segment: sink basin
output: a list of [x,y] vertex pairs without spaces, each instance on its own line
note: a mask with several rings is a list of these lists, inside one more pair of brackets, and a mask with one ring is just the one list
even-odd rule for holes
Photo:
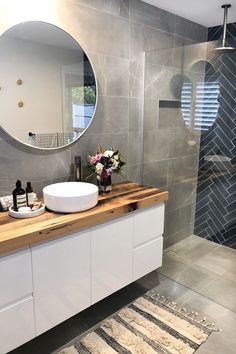
[[64,213],[70,213],[84,211],[94,207],[98,201],[98,187],[94,184],[82,182],[63,182],[49,185],[44,188],[43,191],[44,204],[45,204],[47,208],[53,211]]

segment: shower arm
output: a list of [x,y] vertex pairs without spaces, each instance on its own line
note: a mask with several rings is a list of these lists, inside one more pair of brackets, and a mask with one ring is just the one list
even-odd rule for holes
[[226,38],[227,30],[227,22],[228,12],[228,8],[232,7],[231,6],[230,4],[226,4],[221,6],[224,10],[223,28],[223,32],[222,47],[225,47]]

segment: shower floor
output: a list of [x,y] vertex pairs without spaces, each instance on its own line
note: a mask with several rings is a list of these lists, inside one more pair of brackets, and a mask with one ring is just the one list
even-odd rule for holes
[[208,298],[230,310],[236,313],[236,250],[207,240],[197,236],[191,236],[171,246],[164,251],[164,256],[163,265],[159,272],[167,277]]

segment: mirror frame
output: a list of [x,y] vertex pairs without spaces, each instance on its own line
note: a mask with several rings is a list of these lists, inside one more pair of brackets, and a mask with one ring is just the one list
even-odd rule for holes
[[20,140],[16,137],[10,133],[2,126],[1,121],[0,122],[0,128],[9,136],[18,142],[28,147],[38,150],[49,151],[53,151],[66,148],[69,147],[80,139],[84,134],[87,130],[91,124],[94,118],[96,111],[98,103],[98,85],[97,76],[95,71],[94,66],[90,58],[90,57],[85,50],[78,40],[76,39],[68,32],[63,28],[59,26],[49,22],[37,20],[28,20],[30,21],[25,21],[19,22],[9,27],[2,32],[1,32],[0,36],[3,36],[8,30],[17,26],[21,24],[30,23],[42,23],[53,26],[69,35],[81,48],[84,52],[88,59],[90,64],[93,71],[95,83],[96,91],[96,98],[95,102],[94,109],[90,122],[86,128],[83,131],[78,138],[72,141],[67,144],[61,146],[49,148],[39,147],[32,145],[26,143]]

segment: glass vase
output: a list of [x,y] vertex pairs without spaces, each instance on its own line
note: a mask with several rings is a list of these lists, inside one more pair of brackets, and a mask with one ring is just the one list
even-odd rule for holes
[[99,192],[102,193],[110,193],[112,189],[112,183],[111,176],[101,177],[102,176],[97,176],[97,183],[99,188]]

